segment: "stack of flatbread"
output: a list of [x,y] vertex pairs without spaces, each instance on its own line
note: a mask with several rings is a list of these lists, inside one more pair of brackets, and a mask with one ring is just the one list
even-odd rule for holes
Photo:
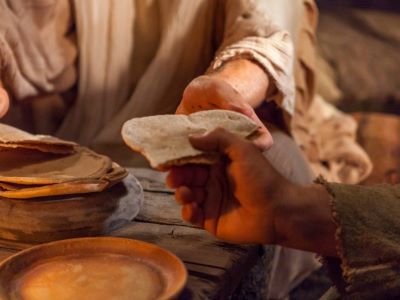
[[243,138],[252,139],[258,136],[259,125],[244,115],[236,112],[225,110],[209,110],[197,112],[189,115],[162,115],[138,118],[131,119],[125,123],[122,129],[122,136],[126,144],[133,150],[142,154],[149,162],[154,169],[165,170],[172,166],[188,164],[211,164],[217,161],[219,157],[218,153],[208,152],[204,152],[194,148],[189,141],[189,135],[194,134],[205,134],[217,128],[222,128],[233,133]]
[[72,142],[61,140],[54,137],[41,135],[34,135],[4,124],[0,124],[0,197],[23,199],[39,197],[80,194],[103,191],[121,180],[127,175],[127,171],[107,157],[96,153]]

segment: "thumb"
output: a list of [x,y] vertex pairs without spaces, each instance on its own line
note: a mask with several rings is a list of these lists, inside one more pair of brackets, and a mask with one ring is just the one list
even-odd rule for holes
[[0,87],[0,118],[4,116],[8,110],[9,108],[9,98],[7,93],[4,89]]
[[231,151],[234,150],[244,150],[248,148],[248,145],[252,144],[227,131],[221,128],[218,128],[207,134],[203,135],[193,135],[189,137],[192,146],[199,150],[206,151],[212,151],[227,155],[230,159],[235,159],[236,154],[238,154],[243,151]]

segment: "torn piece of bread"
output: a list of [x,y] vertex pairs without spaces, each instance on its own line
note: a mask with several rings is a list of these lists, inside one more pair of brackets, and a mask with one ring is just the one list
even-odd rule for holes
[[208,110],[194,113],[190,115],[162,115],[131,119],[124,124],[122,130],[122,136],[126,144],[132,149],[142,154],[150,163],[153,168],[160,169],[164,169],[174,165],[181,165],[190,163],[205,164],[210,164],[216,161],[219,156],[215,153],[206,153],[196,149],[190,144],[188,137],[192,134],[204,134],[218,128],[222,128],[244,138],[251,138],[258,130],[260,126],[244,115],[236,112],[225,110]]

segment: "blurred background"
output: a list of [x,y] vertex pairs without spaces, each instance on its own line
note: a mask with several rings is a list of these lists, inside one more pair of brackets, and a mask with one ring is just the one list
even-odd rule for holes
[[[318,92],[323,95],[325,99],[347,112],[366,111],[400,115],[400,0],[317,0],[320,10],[320,15],[318,33],[319,53],[318,64]],[[375,138],[367,145],[363,145],[370,154],[374,161],[375,172],[382,173],[384,169],[390,166],[400,166],[399,152],[400,118],[389,118],[387,123],[383,117],[379,123],[365,127],[363,135]],[[290,300],[308,300],[319,299],[332,284],[325,271],[321,268],[311,276],[290,294]],[[384,137],[391,137],[391,142],[379,138],[384,130]]]
[[394,0],[317,0],[320,10],[320,18],[318,32],[318,38],[320,54],[318,91],[327,99],[346,111],[373,111],[400,114],[400,1]]

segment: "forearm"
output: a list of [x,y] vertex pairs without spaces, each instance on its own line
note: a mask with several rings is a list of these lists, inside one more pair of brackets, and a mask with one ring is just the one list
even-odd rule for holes
[[335,241],[335,236],[336,226],[332,217],[331,200],[330,195],[324,186],[316,184],[306,186],[298,186],[294,187],[292,192],[288,193],[287,199],[283,201],[281,206],[277,213],[275,225],[278,237],[277,243],[283,246],[294,248],[317,253],[326,256],[337,256]]
[[220,68],[208,74],[212,77],[224,80],[240,93],[244,100],[254,108],[257,107],[267,98],[275,86],[271,83],[267,74],[257,63],[244,59],[236,59],[238,60],[233,60],[226,63]]

